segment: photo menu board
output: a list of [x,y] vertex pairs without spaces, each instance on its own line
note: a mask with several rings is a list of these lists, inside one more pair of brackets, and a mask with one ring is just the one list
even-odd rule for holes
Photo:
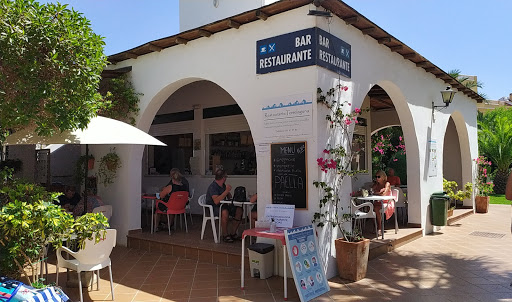
[[297,142],[277,143],[271,144],[271,177],[272,199],[272,204],[288,204],[295,205],[295,209],[307,209],[307,165],[306,161],[307,157],[307,146],[305,141],[303,142]]
[[285,230],[286,246],[292,269],[292,273],[301,302],[309,301],[329,291],[330,290],[326,276],[323,267],[323,262],[318,252],[318,242],[313,225],[304,226]]

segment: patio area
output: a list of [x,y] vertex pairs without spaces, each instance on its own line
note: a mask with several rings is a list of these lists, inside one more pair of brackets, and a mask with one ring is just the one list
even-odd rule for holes
[[[370,261],[366,278],[358,282],[351,282],[335,277],[330,280],[331,291],[314,301],[512,301],[512,262],[509,255],[512,249],[511,220],[511,207],[504,205],[491,205],[489,213],[470,215],[435,233],[410,242],[387,254]],[[157,252],[116,246],[112,255],[115,301],[283,301],[283,277],[273,277],[265,280],[253,279],[246,270],[246,290],[240,290],[240,269]],[[111,301],[108,273],[105,269],[101,274],[100,290],[84,291],[84,301]],[[288,279],[289,301],[299,301],[293,282]],[[78,300],[78,289],[63,287],[64,291],[74,300]],[[51,258],[49,281],[55,281],[55,259]],[[223,243],[216,245],[234,250],[236,245]],[[65,271],[61,270],[60,280],[66,280]],[[169,237],[166,232],[153,235]]]
[[[132,232],[128,236],[128,247],[144,250],[151,252],[157,252],[194,260],[199,260],[203,262],[239,268],[241,263],[241,241],[238,240],[232,243],[226,243],[221,240],[220,243],[215,243],[213,237],[210,222],[207,223],[203,241],[201,238],[202,216],[193,215],[194,220],[193,225],[188,219],[188,233],[185,232],[185,226],[181,230],[179,219],[177,222],[177,230],[171,229],[171,236],[169,236],[167,228],[163,228],[158,232],[151,234],[148,224],[143,224],[149,221],[146,217],[142,216],[143,228],[144,229]],[[370,259],[375,258],[413,240],[420,238],[422,233],[422,229],[417,227],[405,226],[399,223],[399,231],[395,235],[394,224],[394,219],[393,217],[385,223],[385,239],[377,238],[376,240],[372,221],[366,222],[366,229],[364,236],[372,239],[370,250]],[[239,235],[241,235],[244,229],[249,227],[248,223],[244,224],[243,221],[239,229]],[[471,210],[462,211],[453,215],[455,216]],[[246,241],[246,247],[250,243]]]

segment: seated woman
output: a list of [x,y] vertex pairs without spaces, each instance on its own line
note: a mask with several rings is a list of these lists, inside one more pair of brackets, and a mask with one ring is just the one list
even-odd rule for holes
[[[178,169],[172,169],[170,174],[171,180],[168,185],[163,188],[160,193],[160,199],[165,202],[169,200],[171,193],[179,191],[184,191],[188,192],[188,186],[182,182],[183,177]],[[160,215],[162,214],[155,213],[154,220],[155,232],[159,232]],[[167,212],[167,207],[163,204],[158,202],[158,208],[160,211]],[[169,219],[172,223],[174,220],[174,215],[170,215]]]
[[387,179],[391,186],[400,186],[401,184],[400,178],[397,176],[395,176],[395,172],[393,168],[388,168],[387,172]]
[[[391,185],[387,180],[387,176],[385,172],[381,170],[376,172],[376,179],[372,187],[372,189],[375,195],[387,196],[391,196]],[[382,204],[379,200],[374,203],[374,210],[376,214],[377,224],[378,231],[380,230],[382,221],[381,216]]]

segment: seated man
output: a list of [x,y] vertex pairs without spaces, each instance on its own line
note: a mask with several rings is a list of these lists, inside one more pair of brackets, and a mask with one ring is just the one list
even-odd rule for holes
[[71,186],[66,186],[64,192],[64,194],[59,196],[58,199],[58,204],[62,207],[68,212],[72,212],[75,207],[79,203],[81,199],[80,195],[76,192],[75,187]]
[[401,184],[400,178],[399,177],[394,175],[395,172],[393,168],[388,168],[387,176],[387,180],[390,184],[392,186],[400,186]]
[[[215,179],[208,188],[206,195],[206,204],[214,206],[213,207],[215,217],[219,215],[220,202],[225,199],[230,199],[231,195],[230,193],[232,186],[225,183],[227,176],[226,172],[219,168],[215,173]],[[232,205],[228,205],[223,208],[220,219],[221,219],[222,228],[228,234],[224,237],[224,241],[232,243],[237,237],[236,232],[240,223],[243,212],[242,208]],[[231,231],[228,228],[228,224],[229,216],[234,217],[235,222],[233,223]]]

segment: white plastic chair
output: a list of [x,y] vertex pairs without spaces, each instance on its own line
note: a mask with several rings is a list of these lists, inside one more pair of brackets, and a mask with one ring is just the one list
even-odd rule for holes
[[[375,230],[376,237],[378,238],[378,231],[377,226],[376,213],[374,212],[374,208],[373,203],[369,202],[365,202],[359,205],[355,205],[355,198],[352,198],[352,213],[354,216],[354,218],[359,225],[359,226],[362,231],[361,222],[365,219],[372,219],[374,220]],[[363,208],[368,208],[368,212],[360,210]]]
[[93,209],[93,213],[103,213],[103,214],[108,220],[109,222],[112,215],[112,205],[102,205],[104,206],[100,206]]
[[[201,235],[201,240],[203,240],[206,225],[209,219],[211,222],[211,224],[215,243],[218,243],[217,231],[215,223],[216,220],[220,220],[218,216],[214,216],[213,206],[211,205],[207,205],[206,202],[206,194],[202,194],[198,199],[198,203],[203,209],[203,219]],[[207,212],[209,212],[209,214],[207,217]],[[209,209],[209,211],[206,210]]]
[[[84,271],[96,271],[97,277],[97,290],[99,290],[99,281],[100,279],[99,270],[108,266],[109,270],[112,299],[114,301],[114,293],[113,284],[110,255],[114,246],[116,245],[116,229],[107,229],[105,239],[97,243],[93,240],[86,240],[84,247],[75,253],[66,247],[61,247],[56,251],[57,259],[57,271],[56,284],[58,287],[59,275],[59,268],[62,267],[77,271],[79,284],[80,301],[83,302],[82,286],[80,273]],[[69,260],[62,257],[62,252],[65,252],[74,258]],[[91,291],[93,285],[91,283]]]
[[397,219],[398,217],[399,223],[400,223],[404,226],[408,225],[407,224],[408,218],[408,205],[406,201],[406,197],[402,189],[400,188],[395,188],[399,191],[398,196],[398,200],[395,202],[396,212],[398,215]]

